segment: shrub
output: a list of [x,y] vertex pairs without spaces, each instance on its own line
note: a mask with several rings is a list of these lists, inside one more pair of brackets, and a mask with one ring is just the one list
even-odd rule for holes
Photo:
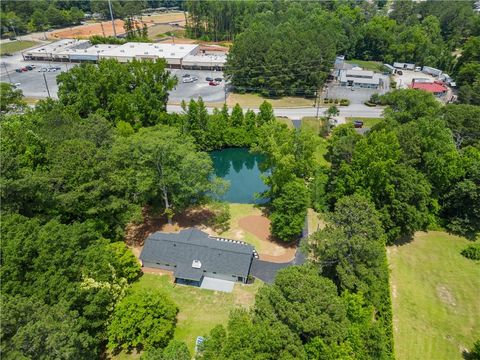
[[369,101],[365,101],[367,102],[363,103],[367,106],[371,107],[375,107],[376,105],[376,104]]
[[224,232],[228,230],[230,226],[230,221],[231,217],[229,205],[226,203],[218,202],[214,202],[210,207],[210,208],[214,215],[211,219],[210,225],[216,230],[221,230],[219,231]]
[[350,105],[350,101],[347,99],[341,99],[340,101],[340,105],[342,106],[346,106]]
[[471,244],[461,251],[461,254],[465,257],[472,260],[480,260],[480,242],[476,242],[478,243]]
[[336,104],[338,104],[339,100],[337,99],[335,99],[334,102]]

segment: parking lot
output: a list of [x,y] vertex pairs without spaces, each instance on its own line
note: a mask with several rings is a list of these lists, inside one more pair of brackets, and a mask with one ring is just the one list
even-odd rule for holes
[[[170,72],[178,77],[178,83],[175,89],[170,92],[169,98],[169,102],[175,103],[179,103],[183,100],[188,101],[191,99],[196,99],[201,96],[204,102],[223,102],[225,99],[225,82],[223,78],[223,72],[219,71],[193,70],[183,70],[171,69]],[[215,78],[221,78],[223,79],[218,86],[211,86],[207,80],[206,82],[206,77]],[[194,76],[198,77],[198,81],[187,83],[182,82],[184,74],[188,74],[192,77]]]
[[347,86],[340,86],[337,82],[333,82],[328,85],[326,90],[323,93],[323,98],[344,99],[349,99],[351,104],[362,104],[366,101],[370,99],[371,95],[376,94],[384,94],[390,90],[390,81],[388,75],[382,75],[381,77],[383,86],[379,89],[375,89],[363,88]]
[[[9,69],[10,80],[4,71],[2,74],[2,81],[6,81],[21,84],[17,87],[22,90],[25,97],[36,98],[48,98],[47,85],[51,98],[57,98],[58,86],[56,80],[57,75],[62,72],[66,71],[77,65],[72,63],[53,63],[25,61],[21,60],[14,64],[10,64]],[[178,80],[177,86],[170,92],[169,101],[173,103],[179,103],[183,100],[188,101],[193,98],[202,97],[205,102],[223,102],[225,98],[225,83],[223,79],[217,86],[211,86],[205,77],[218,78],[223,78],[223,72],[217,71],[168,69],[172,74],[177,76]],[[21,68],[28,65],[34,65],[37,67],[33,70],[19,73],[13,70],[16,68]],[[183,74],[188,74],[192,77],[196,76],[199,80],[189,83],[183,83]],[[42,68],[47,68],[59,66],[60,70],[53,72],[39,72],[38,70]]]
[[438,79],[428,74],[419,71],[405,70],[402,69],[402,76],[397,73],[393,75],[394,79],[394,80],[397,84],[397,88],[401,89],[406,88],[411,84],[413,79],[424,79],[432,82]]
[[[67,63],[52,63],[54,64],[38,62],[25,62],[18,67],[23,67],[29,65],[33,65],[37,66],[33,70],[19,73],[15,71],[10,71],[9,75],[12,83],[19,83],[18,88],[22,90],[25,97],[38,98],[44,98],[48,97],[47,86],[52,98],[57,98],[58,86],[56,80],[57,75],[72,68],[73,64]],[[60,70],[54,72],[50,71],[44,72],[39,72],[39,69],[44,68],[50,69],[49,68],[56,66],[60,67]],[[8,77],[2,74],[2,81],[7,81]]]

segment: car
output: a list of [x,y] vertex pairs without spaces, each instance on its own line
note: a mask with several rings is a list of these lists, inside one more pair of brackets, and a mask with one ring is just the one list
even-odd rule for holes
[[186,74],[182,75],[182,78],[189,78],[190,76],[190,74]]
[[219,84],[213,81],[210,81],[209,84],[211,86],[216,86]]
[[215,78],[215,81],[218,82],[222,82],[223,79],[221,78]]
[[55,72],[58,70],[56,68],[52,67],[48,69],[48,72]]
[[30,70],[26,67],[24,67],[20,69],[22,70],[20,71],[24,72],[28,72]]
[[182,83],[190,83],[196,81],[192,78],[188,77],[189,78],[184,78],[182,81]]
[[30,71],[33,70],[33,67],[29,65],[25,67],[26,69]]
[[211,77],[206,77],[205,81],[206,80],[208,82],[215,80]]
[[16,72],[20,73],[23,71],[21,70],[23,69],[19,68],[15,70]]
[[61,70],[61,67],[59,66],[54,66],[53,68],[56,70]]
[[197,81],[198,79],[198,77],[197,76],[193,76],[192,78],[191,76],[192,81]]
[[46,72],[49,70],[47,68],[43,67],[44,68],[39,68],[38,72]]
[[364,122],[359,120],[355,120],[354,123],[354,127],[357,128],[362,128],[364,124]]
[[37,67],[36,65],[32,64],[33,65],[28,65],[33,68],[33,69]]

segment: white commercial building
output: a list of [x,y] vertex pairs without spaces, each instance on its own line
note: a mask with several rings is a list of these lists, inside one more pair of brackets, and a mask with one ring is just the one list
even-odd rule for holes
[[75,49],[86,48],[92,45],[90,43],[88,40],[64,39],[49,44],[43,45],[30,49],[22,54],[25,60],[35,59],[44,60],[62,61],[69,60],[68,54],[63,53],[69,49]]
[[183,68],[196,69],[223,69],[225,65],[226,61],[226,55],[222,54],[210,55],[203,55],[197,54],[195,55],[188,55],[183,58],[182,65]]
[[380,74],[374,73],[373,71],[363,70],[357,70],[354,69],[350,70],[340,70],[339,83],[340,81],[341,86],[349,86],[363,88],[369,88],[378,89],[382,80],[381,79]]
[[99,44],[97,45],[90,46],[87,48],[73,48],[65,49],[59,53],[63,56],[68,56],[69,60],[74,62],[87,61],[97,61],[100,59],[100,55],[119,46],[120,45],[106,44]]
[[135,59],[139,60],[148,59],[154,60],[159,59],[165,59],[169,67],[177,68],[206,69],[223,69],[226,62],[226,55],[224,52],[211,50],[210,51],[200,50],[200,46],[196,44],[177,44],[151,43],[129,42],[123,45],[103,44],[93,45],[87,40],[82,40],[64,39],[50,44],[31,49],[23,53],[24,59],[31,60],[70,61],[74,62],[89,61],[97,61],[101,59],[115,59],[121,62],[127,62]]
[[135,59],[139,60],[144,59],[165,59],[168,65],[174,67],[181,67],[183,58],[189,55],[195,55],[198,51],[199,46],[195,44],[166,44],[146,43],[130,42],[125,44],[104,52],[100,54],[100,59],[104,58],[111,59],[116,59],[120,62],[127,62]]

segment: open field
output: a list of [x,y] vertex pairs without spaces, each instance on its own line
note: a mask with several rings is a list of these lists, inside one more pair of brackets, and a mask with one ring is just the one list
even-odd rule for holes
[[347,63],[354,64],[358,65],[366,70],[377,71],[381,72],[384,65],[380,62],[374,61],[366,61],[353,59],[351,60],[346,61]]
[[[236,284],[232,293],[225,293],[202,289],[191,286],[176,285],[171,282],[169,276],[164,275],[144,274],[139,281],[132,285],[132,291],[139,291],[145,289],[154,289],[163,291],[176,303],[179,308],[179,312],[177,316],[177,324],[174,337],[179,340],[185,341],[193,355],[196,337],[199,336],[208,335],[209,331],[216,326],[221,324],[226,325],[230,311],[236,307],[250,307],[254,302],[255,295],[262,284],[261,280],[256,280],[254,284]],[[131,354],[121,353],[114,359],[135,359],[139,358],[139,354]]]
[[391,271],[391,285],[393,308],[393,317],[396,359],[400,360],[415,359],[428,359],[443,360],[462,359],[462,352],[466,349],[470,349],[474,341],[480,338],[480,303],[479,299],[480,279],[480,263],[464,258],[459,252],[471,242],[463,238],[436,231],[426,233],[418,232],[411,243],[399,246],[394,246],[387,249],[389,264]]
[[227,106],[233,106],[237,103],[245,109],[248,108],[258,108],[265,100],[271,103],[273,107],[277,108],[282,107],[306,107],[313,106],[315,100],[311,99],[307,99],[299,97],[286,97],[279,99],[267,99],[255,94],[244,94],[230,93],[227,99]]
[[[84,25],[69,27],[53,31],[48,33],[49,39],[78,38],[87,38],[94,35],[107,36],[113,36],[114,34],[113,27],[111,21],[104,21],[102,22],[91,22]],[[175,23],[183,26],[185,23],[185,18],[183,12],[174,12],[170,13],[165,13],[148,16],[144,16],[141,21],[147,25],[149,29],[160,24],[163,24],[169,27],[168,23]],[[124,21],[116,18],[115,23],[116,35],[126,33],[123,27]],[[158,34],[158,29],[153,31]],[[148,34],[152,37],[150,33]]]
[[13,54],[13,53],[21,51],[39,44],[39,43],[34,41],[16,40],[18,41],[14,41],[0,44],[0,55],[9,54]]
[[383,118],[377,118],[359,117],[346,117],[345,119],[347,123],[351,123],[356,120],[359,120],[364,122],[364,127],[366,128],[370,128],[377,124],[383,120]]

